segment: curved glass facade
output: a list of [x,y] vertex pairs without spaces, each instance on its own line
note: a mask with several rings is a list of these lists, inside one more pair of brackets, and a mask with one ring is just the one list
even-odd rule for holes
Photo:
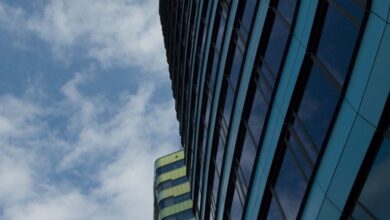
[[[183,161],[187,167],[187,174],[192,190],[187,194],[193,201],[193,209],[196,219],[317,219],[352,218],[363,219],[367,216],[381,218],[386,208],[390,208],[386,199],[371,198],[375,176],[388,177],[379,172],[387,154],[386,147],[388,132],[382,134],[383,142],[372,145],[371,141],[376,135],[390,90],[389,57],[390,39],[389,14],[390,0],[320,0],[307,1],[293,0],[219,0],[215,1],[195,0],[160,0],[160,15],[169,70],[180,128],[181,141],[185,154]],[[377,149],[376,159],[371,156],[370,162],[365,162],[371,148]],[[389,187],[382,185],[381,192],[386,193]],[[383,206],[372,206],[376,202],[382,202]],[[167,183],[159,189],[171,186]],[[167,205],[174,200],[166,200]]]

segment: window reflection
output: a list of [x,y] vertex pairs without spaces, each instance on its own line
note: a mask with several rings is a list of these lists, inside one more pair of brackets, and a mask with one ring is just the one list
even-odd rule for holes
[[295,9],[296,5],[296,0],[279,0],[277,5],[277,9],[283,16],[286,20],[287,21],[291,24]]
[[290,149],[287,148],[280,170],[277,181],[275,185],[275,192],[278,196],[281,206],[287,219],[295,219],[297,215],[304,193],[307,184],[304,178],[300,172],[299,173],[299,168],[294,159]]
[[317,65],[313,65],[312,69],[310,73],[310,77],[307,85],[297,114],[302,121],[303,124],[312,139],[319,149],[322,145],[323,141],[330,122],[336,107],[337,102],[339,97],[339,92],[335,86],[331,83],[325,75],[319,68]]
[[241,219],[241,218],[243,211],[243,207],[241,202],[236,188],[234,192],[232,204],[230,212],[230,219],[235,220]]
[[251,136],[250,138],[249,133],[247,133],[243,146],[243,147],[240,160],[240,170],[242,173],[246,187],[248,187],[252,172],[253,167],[255,163],[256,153],[256,147],[253,142]]
[[390,157],[390,139],[385,138],[382,143],[374,161],[359,197],[357,206],[354,208],[352,216],[357,220],[364,219],[387,219],[388,217],[390,201]]
[[256,91],[252,106],[252,107],[248,121],[248,126],[257,144],[260,138],[260,134],[263,126],[264,121],[267,108],[267,104],[265,102],[262,93],[258,90],[260,89],[256,89]]
[[272,71],[272,72],[277,73],[279,70],[283,56],[285,47],[287,42],[289,32],[287,28],[282,22],[278,16],[274,16],[274,21],[269,39],[264,57],[265,60],[269,65]]
[[331,5],[330,4],[325,20],[323,31],[320,39],[319,46],[317,52],[317,56],[321,61],[333,75],[341,85],[343,84],[345,79],[347,70],[351,60],[352,54],[354,50],[356,39],[358,34],[358,30],[351,23],[351,22]]

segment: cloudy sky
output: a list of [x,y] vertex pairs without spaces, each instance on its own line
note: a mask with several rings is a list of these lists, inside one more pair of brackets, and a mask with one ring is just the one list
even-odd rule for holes
[[156,158],[179,148],[178,125],[175,115],[158,12],[158,0],[0,0],[0,219],[9,220],[133,220],[152,219],[153,199],[152,189],[153,179],[153,163]]

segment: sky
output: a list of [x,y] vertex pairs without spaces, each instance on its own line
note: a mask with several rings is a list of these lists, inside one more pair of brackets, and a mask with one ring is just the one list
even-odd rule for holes
[[178,123],[176,118],[158,11],[158,0],[0,0],[0,220],[102,220],[153,219],[153,183],[154,159],[179,149]]

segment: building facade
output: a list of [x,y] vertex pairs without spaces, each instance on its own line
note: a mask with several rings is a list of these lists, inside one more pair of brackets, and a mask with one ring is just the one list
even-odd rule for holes
[[386,210],[390,208],[390,137],[389,129],[390,105],[389,97],[390,83],[390,0],[178,0],[160,0],[160,15],[173,93],[188,175],[190,181],[194,212],[199,219],[336,219],[342,218],[365,219],[386,219]]
[[154,193],[154,220],[171,220],[194,219],[193,208],[193,204],[190,195],[190,184],[186,172],[186,167],[184,161],[184,150],[179,151],[162,157],[155,161],[155,170]]

